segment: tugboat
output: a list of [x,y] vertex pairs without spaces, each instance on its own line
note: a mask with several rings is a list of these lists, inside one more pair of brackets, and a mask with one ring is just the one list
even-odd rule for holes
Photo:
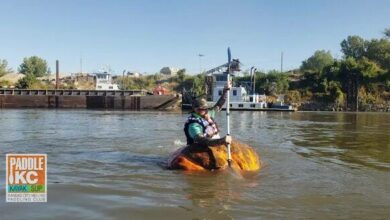
[[[244,86],[240,85],[238,86],[233,86],[230,92],[231,101],[230,104],[230,110],[241,111],[297,111],[290,105],[284,104],[283,96],[279,96],[275,103],[267,103],[267,96],[264,94],[256,94],[254,88],[252,94],[247,93],[248,88]],[[209,70],[203,73],[206,78],[206,88],[211,91],[208,95],[207,99],[210,105],[214,105],[222,94],[223,88],[226,82],[227,78],[226,72],[221,72],[225,67],[226,69],[228,64],[225,64]],[[183,90],[182,103],[182,109],[187,110],[191,109],[191,100],[197,95],[192,92]],[[233,59],[230,68],[235,72],[240,72],[240,61],[237,59]],[[226,104],[225,104],[222,109],[226,109]]]
[[[291,105],[285,105],[282,96],[278,97],[277,102],[271,104],[266,102],[266,95],[252,94],[248,94],[246,87],[240,86],[233,86],[230,92],[231,101],[230,104],[230,110],[247,111],[296,111]],[[210,102],[211,105],[215,104],[216,102],[222,94],[224,84],[226,83],[226,79],[227,77],[225,73],[218,73],[216,74],[212,74],[213,79],[212,94],[212,99]],[[226,103],[223,108],[224,110],[226,107]]]
[[106,72],[100,72],[93,74],[96,76],[95,78],[96,82],[95,80],[96,87],[94,88],[97,90],[119,90],[119,89],[118,85],[113,83],[112,81],[112,77],[110,73]]

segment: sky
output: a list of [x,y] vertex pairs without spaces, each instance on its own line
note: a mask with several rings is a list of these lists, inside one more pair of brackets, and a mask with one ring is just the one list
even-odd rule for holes
[[16,71],[24,58],[36,55],[46,60],[54,73],[56,59],[60,60],[60,73],[91,72],[98,71],[109,66],[115,74],[122,74],[122,70],[155,73],[165,66],[184,68],[190,73],[198,73],[202,70],[208,70],[227,62],[226,47],[231,48],[233,58],[238,58],[244,65],[242,69],[248,69],[252,66],[264,71],[280,68],[281,53],[283,52],[283,70],[296,69],[317,50],[329,50],[335,58],[341,58],[340,42],[350,35],[358,35],[366,39],[381,38],[385,28],[390,28],[390,0],[223,0],[77,0],[0,0],[0,59],[6,59],[12,69]]

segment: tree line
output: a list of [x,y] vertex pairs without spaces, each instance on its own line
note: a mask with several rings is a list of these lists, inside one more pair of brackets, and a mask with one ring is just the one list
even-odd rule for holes
[[267,73],[259,71],[255,72],[254,76],[249,76],[238,77],[236,81],[243,82],[253,81],[253,77],[256,82],[256,92],[268,95],[285,94],[286,101],[291,102],[316,101],[326,103],[332,103],[336,106],[343,107],[347,100],[350,87],[355,86],[357,91],[358,101],[361,105],[382,103],[390,100],[390,29],[385,29],[383,38],[377,39],[366,40],[359,36],[349,36],[345,39],[341,41],[340,45],[343,56],[341,59],[334,58],[329,51],[321,50],[315,51],[313,55],[303,61],[299,69],[297,69],[282,73],[274,70]]

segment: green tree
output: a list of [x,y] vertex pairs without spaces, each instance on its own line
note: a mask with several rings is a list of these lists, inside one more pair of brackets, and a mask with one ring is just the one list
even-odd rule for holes
[[0,77],[1,77],[10,72],[12,72],[12,70],[11,69],[6,66],[8,66],[8,62],[4,59],[5,60],[0,59]]
[[341,43],[341,50],[347,58],[348,57],[352,57],[356,59],[359,59],[363,57],[365,52],[365,45],[366,43],[364,39],[358,36],[348,36],[346,40],[345,38]]
[[302,62],[300,69],[303,72],[308,72],[321,73],[324,67],[331,65],[334,61],[334,59],[331,54],[330,51],[321,50],[317,50],[313,55],[306,60]]
[[335,61],[330,52],[331,51],[319,50],[306,60],[302,62],[300,69],[303,73],[305,79],[302,83],[303,87],[310,88],[314,92],[325,92],[326,90],[327,81],[324,75],[324,69],[327,67],[332,65]]
[[178,83],[181,83],[179,84],[183,83],[186,76],[186,69],[180,69],[177,73],[177,77]]
[[358,81],[360,86],[367,86],[374,79],[380,75],[383,71],[376,63],[371,61],[366,58],[360,59],[362,60],[357,60],[351,57],[349,57],[341,62],[340,71],[340,79],[342,83],[344,88],[345,88],[346,83],[352,78],[356,78]]
[[175,82],[176,80],[177,84],[174,88],[175,91],[180,93],[180,91],[181,93],[184,87],[184,82],[186,78],[186,69],[181,69],[177,72],[177,76],[175,78]]
[[44,76],[48,74],[48,69],[47,62],[41,58],[40,58],[36,56],[31,56],[33,57],[25,58],[24,58],[23,62],[20,66],[19,68],[19,72],[26,75],[32,75],[36,77],[40,77]]
[[283,73],[281,73],[275,70],[270,70],[266,76],[266,92],[269,94],[281,94],[286,93],[289,87],[288,75]]
[[374,39],[372,40],[367,42],[367,49],[365,55],[368,59],[373,61],[380,65],[383,68],[389,70],[390,68],[390,42],[388,39],[384,39],[376,40],[378,39]]
[[16,84],[15,83],[16,88],[22,89],[26,89],[31,88],[34,84],[38,83],[38,82],[37,78],[33,75],[31,74],[27,74],[26,76],[18,80]]
[[390,38],[390,28],[386,28],[384,31],[384,33],[385,37]]

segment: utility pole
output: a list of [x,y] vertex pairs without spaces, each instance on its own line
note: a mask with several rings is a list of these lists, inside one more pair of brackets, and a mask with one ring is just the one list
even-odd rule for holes
[[202,67],[201,58],[205,55],[201,54],[198,54],[199,58],[199,63],[200,75],[202,72]]
[[80,56],[80,74],[84,73],[83,72],[82,67],[82,56]]
[[124,88],[124,81],[125,77],[124,79],[126,70],[123,70],[122,79],[122,90],[126,90]]
[[252,91],[253,95],[252,93],[253,97],[252,95],[253,100],[252,100],[254,104],[255,102],[255,77],[254,72],[255,68],[253,65],[250,70],[251,79],[253,76],[253,86]]
[[283,50],[281,53],[281,67],[280,72],[283,73]]
[[59,87],[59,60],[56,60],[56,91]]

